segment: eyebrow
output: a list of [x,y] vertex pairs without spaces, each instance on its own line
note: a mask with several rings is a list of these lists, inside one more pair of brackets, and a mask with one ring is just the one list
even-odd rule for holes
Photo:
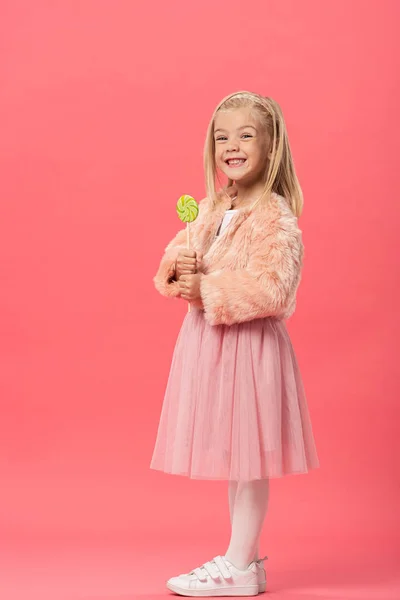
[[[257,131],[256,127],[255,127],[252,125],[245,125],[238,128],[238,130],[241,130],[247,128],[252,128],[256,131]],[[226,131],[226,130],[219,128],[215,130],[214,129],[214,133],[217,133],[219,131],[224,132],[222,131]]]

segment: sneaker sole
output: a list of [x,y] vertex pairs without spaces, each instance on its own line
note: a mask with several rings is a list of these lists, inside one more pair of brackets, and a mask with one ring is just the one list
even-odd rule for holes
[[265,593],[266,591],[266,582],[259,584],[259,589],[258,593]]
[[179,595],[185,596],[196,597],[205,597],[228,596],[254,596],[258,595],[260,586],[256,585],[247,586],[243,587],[227,588],[221,588],[217,589],[213,588],[201,590],[191,590],[180,588],[172,584],[167,583],[167,588],[172,591]]

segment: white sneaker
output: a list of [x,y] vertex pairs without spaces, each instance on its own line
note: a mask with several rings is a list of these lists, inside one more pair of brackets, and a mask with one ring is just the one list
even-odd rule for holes
[[258,589],[259,587],[258,593],[264,593],[266,590],[266,572],[264,566],[264,560],[266,560],[269,558],[266,556],[253,562],[257,565],[258,585]]
[[188,573],[169,579],[167,583],[167,588],[179,595],[196,597],[219,596],[256,596],[259,592],[259,582],[258,584],[259,573],[262,569],[256,562],[252,562],[246,570],[239,570],[229,561],[225,557],[217,556],[212,561],[208,562]]

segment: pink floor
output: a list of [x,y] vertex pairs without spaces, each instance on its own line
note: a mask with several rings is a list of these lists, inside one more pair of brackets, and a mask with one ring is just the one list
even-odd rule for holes
[[[213,554],[212,544],[206,540],[148,539],[99,539],[84,537],[77,539],[3,539],[1,547],[0,598],[6,600],[128,600],[175,597],[164,586],[164,580],[170,576],[188,570]],[[400,571],[394,539],[337,539],[276,539],[270,545],[268,567],[269,580],[267,597],[285,600],[299,599],[356,600],[398,600],[400,596]]]

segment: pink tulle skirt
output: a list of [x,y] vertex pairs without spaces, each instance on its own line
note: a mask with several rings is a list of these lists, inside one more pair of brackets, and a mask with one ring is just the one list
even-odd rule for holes
[[185,317],[175,349],[150,468],[197,479],[250,480],[306,472],[319,466],[309,413],[298,366],[285,323],[272,318],[259,319],[231,326],[211,326],[206,322],[203,311],[193,308]]

